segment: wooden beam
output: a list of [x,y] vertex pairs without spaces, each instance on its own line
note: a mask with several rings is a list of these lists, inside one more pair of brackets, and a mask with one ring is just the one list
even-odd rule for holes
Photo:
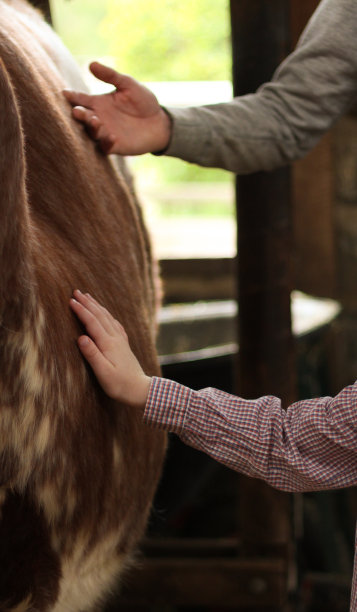
[[270,609],[276,612],[283,603],[282,595],[286,578],[286,565],[275,558],[243,560],[217,557],[208,559],[196,558],[168,558],[159,559],[143,559],[141,569],[132,571],[125,581],[121,596],[115,603],[115,611],[120,605],[120,610],[136,606],[143,606],[143,610],[150,610],[150,606],[158,605],[183,606],[204,606],[244,610],[247,606],[251,610]]
[[[287,167],[267,174],[263,172],[237,178],[238,260],[237,280],[239,309],[240,381],[239,392],[248,397],[270,393],[278,395],[287,403],[295,399],[295,367],[290,314],[290,293],[293,285],[292,270],[292,231],[290,201],[290,173]],[[276,67],[288,52],[290,47],[289,28],[289,3],[285,0],[231,0],[233,52],[234,90],[237,96],[255,91],[261,83],[269,79]]]
[[295,47],[301,34],[309,19],[319,4],[320,0],[290,0],[290,13],[291,35],[291,46]]
[[[296,396],[295,354],[291,328],[290,295],[293,284],[292,273],[292,231],[290,201],[290,170],[285,168],[271,173],[261,173],[237,178],[238,259],[237,274],[237,295],[239,306],[238,339],[240,351],[237,374],[239,394],[247,398],[253,398],[260,395],[273,394],[281,397],[285,405],[293,401]],[[233,79],[235,96],[253,92],[264,82],[270,79],[274,70],[290,50],[289,0],[230,0],[233,55]],[[239,521],[245,554],[263,554],[271,542],[281,543],[281,552],[287,563],[291,552],[291,500],[288,495],[274,490],[260,482],[241,477],[239,491]]]
[[169,259],[160,261],[160,271],[163,284],[164,303],[183,302],[194,302],[200,300],[219,300],[234,299],[235,295],[234,273],[235,269],[235,260],[231,258],[207,258],[203,259]]
[[[312,295],[324,297],[337,297],[337,250],[335,224],[335,209],[334,205],[335,193],[335,176],[333,142],[332,132],[328,132],[307,156],[293,164],[292,175],[293,192],[292,196],[295,254],[295,287]],[[318,4],[320,0],[290,0],[290,15],[292,46],[295,47],[299,37]]]

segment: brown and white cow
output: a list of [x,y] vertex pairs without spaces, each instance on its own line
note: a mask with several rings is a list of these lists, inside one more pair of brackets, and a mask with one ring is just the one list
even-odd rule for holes
[[135,195],[122,160],[117,168],[98,151],[81,126],[71,119],[71,109],[61,93],[64,87],[83,87],[72,58],[39,14],[21,0],[0,0],[0,437],[0,611],[70,612],[100,610],[104,599],[132,557],[137,542],[144,530],[162,463],[165,445],[165,436],[142,425],[140,414],[105,397],[79,353],[75,342],[81,328],[67,305],[73,289],[78,287],[98,297],[125,326],[133,349],[148,375],[159,373],[155,347],[155,292],[149,243]]

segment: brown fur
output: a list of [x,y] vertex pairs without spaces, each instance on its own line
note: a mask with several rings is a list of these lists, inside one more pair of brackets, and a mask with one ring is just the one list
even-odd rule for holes
[[78,353],[76,340],[81,328],[67,306],[72,289],[78,287],[97,296],[125,326],[133,349],[148,375],[159,373],[155,348],[155,295],[149,243],[128,173],[122,160],[117,168],[97,151],[81,126],[72,121],[70,109],[61,92],[65,86],[73,86],[78,73],[64,49],[37,12],[21,1],[0,0],[0,324],[0,610],[71,612],[96,610],[126,565],[144,529],[164,455],[165,437],[142,425],[140,415],[126,407],[117,405],[104,395]]

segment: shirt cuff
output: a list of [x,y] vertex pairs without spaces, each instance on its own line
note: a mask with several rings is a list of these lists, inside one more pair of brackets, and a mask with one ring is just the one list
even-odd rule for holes
[[205,121],[200,112],[200,108],[191,107],[185,108],[176,108],[170,107],[164,109],[171,121],[171,135],[170,140],[166,149],[159,153],[165,155],[182,159],[191,163],[206,165],[205,161],[207,156],[207,152],[211,150],[211,131],[210,124]]
[[171,114],[165,107],[161,106],[162,110],[165,112],[169,119],[170,123],[170,136],[169,141],[166,147],[158,151],[152,151],[151,154],[155,156],[160,156],[164,155],[169,148],[171,143],[172,138],[173,126],[173,118]]
[[153,376],[144,412],[143,419],[148,425],[152,426],[179,434],[183,429],[188,408],[192,394],[192,390],[173,381],[162,378],[154,377]]

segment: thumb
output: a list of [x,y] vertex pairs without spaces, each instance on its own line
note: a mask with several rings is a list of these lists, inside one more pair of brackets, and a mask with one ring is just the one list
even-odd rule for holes
[[113,69],[98,62],[92,62],[89,67],[93,75],[100,80],[113,85],[116,89],[122,89],[128,86],[130,80],[130,77],[123,75],[119,73]]

